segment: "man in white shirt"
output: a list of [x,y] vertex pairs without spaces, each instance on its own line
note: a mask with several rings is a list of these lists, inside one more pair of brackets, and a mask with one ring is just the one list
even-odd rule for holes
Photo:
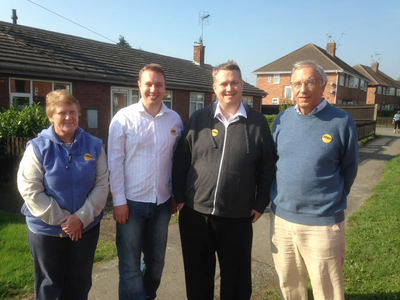
[[142,97],[139,102],[122,109],[115,115],[110,124],[108,144],[108,159],[110,174],[110,183],[114,208],[113,216],[117,223],[116,242],[119,260],[119,299],[155,299],[156,291],[160,283],[164,262],[168,231],[168,225],[171,214],[171,178],[173,153],[183,129],[183,125],[181,119],[177,113],[167,108],[162,102],[165,93],[166,85],[165,73],[158,64],[149,64],[140,71],[138,84]]

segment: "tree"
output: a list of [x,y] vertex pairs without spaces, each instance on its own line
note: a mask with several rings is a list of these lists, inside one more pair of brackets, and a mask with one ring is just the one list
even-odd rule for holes
[[123,35],[119,35],[119,43],[118,41],[117,45],[123,46],[121,47],[132,48],[130,44],[126,41]]

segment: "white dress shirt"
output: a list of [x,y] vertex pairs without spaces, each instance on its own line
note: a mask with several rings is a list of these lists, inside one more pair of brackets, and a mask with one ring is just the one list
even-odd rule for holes
[[141,99],[139,102],[119,110],[112,120],[109,128],[108,151],[108,160],[110,175],[110,184],[114,207],[126,204],[127,199],[133,201],[162,204],[168,200],[172,194],[171,181],[173,154],[183,129],[183,125],[180,116],[175,112],[167,108],[163,103],[160,111],[154,118],[146,112]]

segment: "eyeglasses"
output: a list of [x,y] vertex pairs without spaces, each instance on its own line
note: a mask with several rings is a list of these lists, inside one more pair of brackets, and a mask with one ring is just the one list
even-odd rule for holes
[[303,85],[309,89],[313,89],[315,86],[317,82],[315,79],[309,79],[309,80],[302,82],[299,81],[291,83],[291,85],[292,89],[296,90],[300,90],[302,86]]

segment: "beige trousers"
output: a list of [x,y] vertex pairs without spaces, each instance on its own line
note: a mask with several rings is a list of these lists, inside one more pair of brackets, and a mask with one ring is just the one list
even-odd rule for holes
[[271,248],[276,271],[279,279],[279,286],[282,299],[291,300],[308,299],[307,294],[307,274],[309,275],[315,300],[344,299],[344,284],[342,268],[345,257],[345,228],[344,221],[335,225],[323,226],[314,226],[297,224],[286,221],[276,216],[271,211],[271,224],[270,228],[271,244]]

